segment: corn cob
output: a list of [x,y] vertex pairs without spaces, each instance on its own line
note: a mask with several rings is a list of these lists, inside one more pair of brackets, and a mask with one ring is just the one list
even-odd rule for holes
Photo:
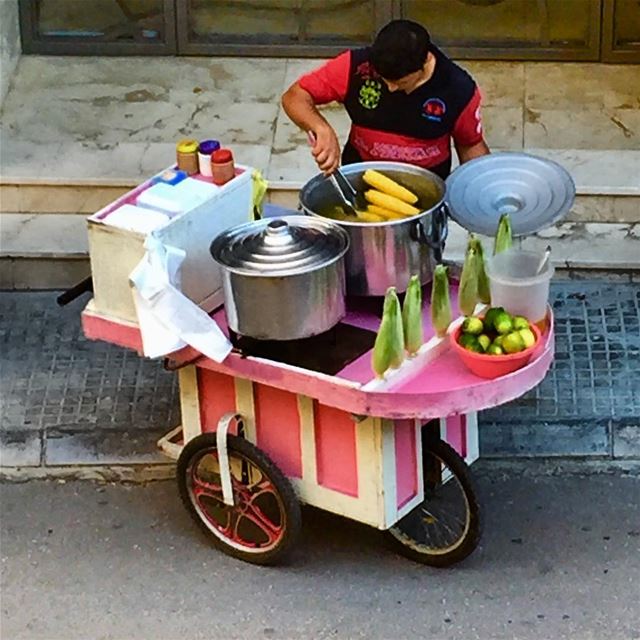
[[472,315],[478,300],[478,280],[476,252],[470,241],[467,248],[459,286],[458,297],[458,306],[460,311],[465,315]]
[[502,214],[500,218],[495,239],[494,248],[494,255],[508,249],[512,246],[512,232],[509,214]]
[[406,219],[408,216],[389,210],[373,204],[367,204],[367,212],[374,215],[380,216],[385,219],[388,220]]
[[364,182],[381,192],[389,195],[409,204],[414,204],[418,201],[418,197],[413,193],[390,178],[374,170],[369,169],[364,172],[363,177]]
[[401,365],[404,355],[404,340],[401,310],[395,287],[390,287],[386,293],[384,303],[382,321],[374,345],[372,356],[372,368],[378,377],[382,377],[387,369],[391,367],[395,368]]
[[417,275],[413,275],[410,279],[406,292],[402,310],[404,341],[406,350],[410,355],[414,355],[419,349],[423,342],[422,309],[422,291],[421,284]]
[[470,244],[474,249],[476,253],[478,279],[477,286],[478,297],[481,302],[485,304],[490,304],[490,292],[489,281],[486,273],[484,256],[483,251],[483,247],[481,241],[471,234]]
[[409,216],[415,215],[419,213],[419,209],[395,197],[376,190],[371,189],[364,192],[365,199],[370,203],[391,211]]
[[432,324],[438,336],[443,337],[446,333],[449,326],[452,320],[452,313],[451,309],[447,268],[443,265],[437,265],[435,269],[431,295],[431,312]]
[[356,214],[359,221],[368,222],[381,222],[387,219],[383,216],[375,213],[367,209],[367,211],[357,210]]

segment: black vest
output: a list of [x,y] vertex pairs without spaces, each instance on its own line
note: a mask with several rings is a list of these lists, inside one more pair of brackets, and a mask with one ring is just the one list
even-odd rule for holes
[[[373,130],[409,137],[427,142],[451,135],[456,121],[473,96],[477,85],[469,74],[453,62],[435,47],[431,50],[436,57],[436,64],[432,78],[409,94],[402,91],[390,92],[370,62],[370,47],[352,50],[349,83],[344,105],[354,125]],[[450,172],[450,154],[447,161],[429,169],[445,176]]]

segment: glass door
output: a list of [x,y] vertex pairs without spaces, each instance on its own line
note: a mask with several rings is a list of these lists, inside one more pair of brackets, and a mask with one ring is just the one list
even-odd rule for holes
[[161,55],[175,52],[175,0],[19,0],[23,53],[60,54],[115,55]]
[[178,34],[179,52],[187,54],[260,55],[281,56],[323,56],[337,53],[348,47],[369,43],[378,28],[392,18],[392,3],[388,0],[177,0]]
[[640,0],[604,0],[604,10],[602,48],[602,60],[612,62],[633,62],[640,63]]
[[429,29],[435,41],[454,57],[482,59],[512,59],[599,60],[600,0],[401,0],[401,13],[403,17],[421,22]]

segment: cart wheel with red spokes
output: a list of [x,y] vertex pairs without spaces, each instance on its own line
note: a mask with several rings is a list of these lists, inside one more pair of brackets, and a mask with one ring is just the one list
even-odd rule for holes
[[296,541],[301,527],[301,514],[299,502],[290,483],[267,455],[245,439],[227,434],[227,451],[234,505],[224,503],[219,459],[215,432],[197,436],[184,447],[177,464],[177,477],[181,499],[191,515],[215,546],[231,556],[256,564],[274,564],[283,560]]
[[472,553],[477,546],[481,535],[481,510],[468,466],[454,449],[439,438],[423,444],[424,500],[388,530],[393,546],[399,553],[416,561],[436,567],[446,567],[461,561]]

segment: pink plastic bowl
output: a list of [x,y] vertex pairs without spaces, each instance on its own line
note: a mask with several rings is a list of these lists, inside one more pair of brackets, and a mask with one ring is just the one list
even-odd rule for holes
[[520,352],[512,354],[494,355],[475,353],[464,348],[458,342],[462,329],[462,325],[458,326],[455,331],[450,334],[452,348],[456,351],[467,368],[477,376],[490,379],[499,377],[515,371],[525,366],[530,360],[536,348],[541,337],[541,332],[536,325],[530,323],[530,328],[536,339],[535,343],[530,347]]

